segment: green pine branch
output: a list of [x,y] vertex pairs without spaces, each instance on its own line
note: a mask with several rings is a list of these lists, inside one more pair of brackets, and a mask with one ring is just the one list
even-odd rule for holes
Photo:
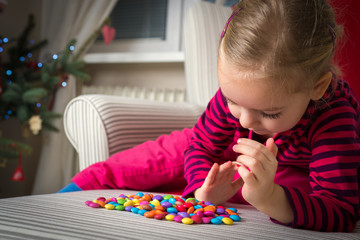
[[21,143],[21,142],[14,141],[6,138],[0,137],[0,158],[4,158],[9,159],[15,158],[17,159],[20,151],[23,155],[28,155],[32,154],[33,150],[29,145]]

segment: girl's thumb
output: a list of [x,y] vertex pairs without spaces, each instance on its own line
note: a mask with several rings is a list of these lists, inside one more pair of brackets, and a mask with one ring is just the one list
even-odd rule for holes
[[266,147],[272,152],[275,157],[277,156],[278,148],[276,144],[275,143],[273,138],[268,138],[266,142]]

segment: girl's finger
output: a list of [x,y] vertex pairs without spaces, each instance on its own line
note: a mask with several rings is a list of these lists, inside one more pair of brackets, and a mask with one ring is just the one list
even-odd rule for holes
[[250,186],[254,186],[256,184],[257,180],[256,175],[249,171],[248,170],[245,166],[241,166],[238,168],[238,172],[244,183]]
[[262,144],[253,140],[249,139],[239,139],[242,141],[238,141],[238,144],[234,145],[233,150],[238,153],[241,154],[247,155],[261,161],[267,161],[265,160],[271,161],[272,159],[273,153],[267,148]]
[[232,168],[232,163],[229,161],[225,162],[224,164],[220,165],[219,169],[219,173],[220,171],[221,173],[227,171],[231,168]]
[[219,165],[216,163],[215,162],[208,173],[207,177],[206,177],[203,185],[207,186],[213,184],[215,182],[217,174],[219,170]]
[[267,148],[272,152],[275,157],[277,156],[278,149],[276,144],[275,143],[273,138],[268,138],[266,142],[266,148]]
[[242,178],[240,176],[239,178],[233,181],[232,184],[235,189],[240,189],[244,184],[244,182]]
[[261,175],[267,169],[265,164],[258,160],[249,156],[245,155],[240,155],[239,157],[238,155],[236,162],[244,166],[251,172],[256,175]]

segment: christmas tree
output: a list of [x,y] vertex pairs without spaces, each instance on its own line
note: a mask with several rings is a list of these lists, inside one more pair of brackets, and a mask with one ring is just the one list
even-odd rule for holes
[[[57,131],[56,127],[52,125],[51,120],[62,115],[52,112],[53,105],[57,89],[66,86],[69,73],[80,80],[88,80],[89,76],[85,71],[85,62],[80,60],[75,60],[71,58],[75,45],[75,40],[70,41],[63,52],[53,55],[49,62],[41,62],[33,58],[35,53],[41,49],[48,41],[44,40],[34,43],[28,39],[29,34],[34,27],[34,18],[30,14],[28,23],[25,29],[18,39],[9,39],[1,37],[2,41],[1,45],[3,52],[7,50],[9,59],[8,62],[1,64],[0,58],[0,72],[1,70],[0,88],[2,92],[0,96],[0,121],[9,119],[11,117],[17,117],[22,124],[29,124],[30,119],[36,115],[41,122],[42,127]],[[32,132],[37,135],[37,129]]]
[[[0,123],[11,118],[17,118],[24,127],[21,129],[26,129],[36,135],[40,133],[42,129],[46,129],[55,131],[59,131],[52,123],[52,119],[61,117],[61,114],[52,111],[57,90],[67,86],[68,75],[73,75],[76,80],[86,81],[90,78],[85,69],[85,62],[81,60],[76,60],[79,55],[73,56],[76,40],[71,40],[62,52],[53,54],[51,59],[43,61],[38,60],[40,50],[47,44],[47,40],[42,40],[36,43],[28,38],[35,25],[34,21],[34,17],[30,14],[26,27],[17,39],[10,39],[5,36],[0,36]],[[3,165],[9,160],[21,160],[21,154],[31,154],[31,148],[24,144],[0,136],[0,166],[2,161]],[[3,60],[6,53],[6,61]]]

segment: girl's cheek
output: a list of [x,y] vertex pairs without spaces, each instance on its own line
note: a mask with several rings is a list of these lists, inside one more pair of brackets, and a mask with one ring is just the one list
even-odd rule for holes
[[240,112],[234,107],[230,105],[229,104],[229,108],[228,106],[230,112],[235,118],[239,119],[240,117]]

